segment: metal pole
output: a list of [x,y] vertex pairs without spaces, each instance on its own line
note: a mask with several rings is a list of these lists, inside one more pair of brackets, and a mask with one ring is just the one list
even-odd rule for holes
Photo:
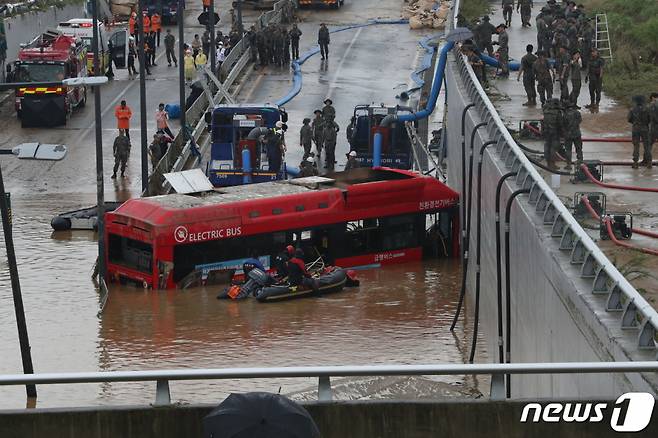
[[143,22],[144,0],[139,0],[139,12],[138,16],[139,24],[138,28],[139,48],[140,76],[140,110],[141,150],[141,170],[142,192],[148,195],[148,162],[147,149],[146,106],[145,71],[145,64],[146,60],[145,51],[145,35]]
[[210,44],[210,52],[209,57],[211,65],[211,71],[216,74],[216,49],[215,30],[214,13],[215,9],[214,4],[214,0],[210,0],[210,10],[208,14],[209,20]]
[[[1,169],[0,167],[0,208],[8,263],[10,274],[12,291],[21,353],[22,362],[24,374],[32,374],[34,373],[26,321],[23,304],[19,278],[11,227],[8,206]],[[27,383],[26,388],[27,397],[32,398],[37,398],[36,385]]]
[[179,47],[179,64],[178,62],[179,70],[179,98],[180,114],[181,130],[185,127],[186,122],[185,111],[186,111],[185,104],[185,86],[184,63],[184,22],[183,9],[185,4],[184,0],[178,0],[177,16]]
[[244,34],[243,24],[242,17],[242,0],[237,0],[237,16],[238,28],[240,35],[241,39]]
[[[98,239],[98,265],[99,281],[105,278],[106,271],[105,254],[104,229],[104,183],[102,129],[101,100],[101,91],[99,86],[93,87],[94,97],[95,129],[96,162],[97,196],[97,217]],[[92,0],[92,11],[93,17],[92,21],[93,27],[92,47],[93,53],[93,62],[94,76],[101,76],[100,67],[98,16],[98,0]]]

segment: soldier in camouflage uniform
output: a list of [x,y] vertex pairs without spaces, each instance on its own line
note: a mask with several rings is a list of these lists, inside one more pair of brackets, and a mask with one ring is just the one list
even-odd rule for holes
[[336,161],[335,158],[335,150],[337,142],[337,134],[340,129],[338,124],[334,121],[325,120],[324,125],[323,135],[325,151],[325,165],[324,167],[333,172]]
[[500,24],[496,29],[498,36],[498,41],[493,44],[498,45],[499,61],[501,71],[499,76],[506,77],[509,75],[509,37],[506,31],[507,26],[504,24]]
[[570,74],[572,86],[572,90],[569,97],[571,102],[573,102],[577,109],[581,109],[577,104],[581,88],[581,72],[582,68],[581,64],[580,51],[575,51],[572,55],[570,65]]
[[514,4],[514,0],[502,0],[502,5],[503,15],[505,22],[506,26],[511,26],[511,22],[513,11]]
[[303,125],[300,131],[300,145],[304,150],[304,154],[302,160],[304,160],[311,155],[311,149],[313,137],[313,129],[310,125],[311,119],[305,118],[303,121]]
[[529,44],[526,48],[526,55],[523,56],[521,60],[521,66],[517,78],[519,82],[521,75],[523,75],[523,83],[527,96],[527,102],[522,105],[525,106],[536,106],[536,95],[535,78],[533,69],[533,65],[538,58],[532,53],[534,49],[533,45]]
[[533,0],[518,0],[517,7],[517,13],[520,9],[521,23],[522,21],[522,27],[531,27],[530,21],[532,10],[533,4]]
[[313,141],[316,146],[317,156],[320,157],[322,149],[324,142],[324,122],[323,115],[322,111],[318,109],[314,111],[315,118],[313,120],[311,125],[313,132]]
[[586,108],[597,109],[601,98],[603,74],[603,69],[605,64],[604,60],[600,57],[596,48],[592,48],[590,58],[588,64],[588,72],[584,82],[589,82],[590,104],[586,106]]
[[480,52],[484,52],[486,49],[488,56],[493,56],[494,53],[492,43],[492,35],[496,32],[496,28],[491,24],[489,16],[484,16],[481,22],[475,27],[474,32],[475,40],[477,48]]
[[545,50],[538,52],[538,59],[533,64],[532,68],[537,85],[537,91],[539,95],[541,104],[543,105],[552,98],[553,82],[551,72],[552,70],[547,58]]
[[563,114],[563,128],[565,143],[566,157],[567,163],[565,167],[566,170],[571,170],[572,160],[572,146],[575,148],[578,165],[583,159],[582,144],[582,139],[580,127],[582,120],[581,114],[574,102],[569,102]]
[[561,93],[560,94],[560,99],[564,101],[569,100],[569,95],[568,82],[570,71],[570,62],[571,60],[568,52],[565,47],[560,47],[558,56],[556,59],[556,79],[559,80]]
[[548,166],[551,170],[556,170],[557,168],[555,164],[556,153],[560,145],[560,136],[563,126],[563,117],[559,99],[551,99],[543,106],[543,115],[542,132],[545,140],[544,147],[544,156]]
[[658,142],[658,93],[655,92],[650,95],[651,103],[649,108],[651,117],[651,136],[652,144]]
[[643,161],[639,164],[644,165],[651,169],[652,165],[652,158],[651,141],[649,137],[651,117],[649,110],[645,105],[644,96],[634,96],[633,100],[635,104],[628,114],[628,122],[632,124],[632,140],[634,148],[633,151],[633,168],[637,170],[639,157],[640,142],[642,142],[644,148]]

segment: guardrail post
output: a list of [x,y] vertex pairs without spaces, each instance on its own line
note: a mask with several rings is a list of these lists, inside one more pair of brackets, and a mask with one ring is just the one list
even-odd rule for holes
[[154,406],[162,406],[169,405],[171,402],[170,392],[168,380],[157,380],[156,389],[156,396]]
[[505,400],[506,396],[504,374],[491,374],[490,396],[490,400],[495,401]]
[[319,376],[318,385],[318,401],[332,401],[332,392],[330,378],[329,376]]

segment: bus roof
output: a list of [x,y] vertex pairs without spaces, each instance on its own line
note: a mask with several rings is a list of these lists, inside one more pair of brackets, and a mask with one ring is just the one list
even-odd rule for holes
[[458,196],[456,192],[434,178],[403,170],[383,168],[360,168],[347,172],[338,172],[322,177],[312,177],[222,188],[199,196],[176,194],[133,199],[126,202],[113,212],[107,213],[108,223],[115,219],[119,223],[135,220],[155,228],[172,227],[183,224],[229,220],[241,217],[244,222],[257,217],[260,221],[270,216],[272,220],[285,220],[286,215],[299,216],[302,211],[307,215],[318,209],[325,215],[339,212],[341,216],[351,212],[358,217],[369,209],[374,209],[372,214],[380,214],[384,210],[390,210],[391,214],[403,214],[451,207],[457,204]]

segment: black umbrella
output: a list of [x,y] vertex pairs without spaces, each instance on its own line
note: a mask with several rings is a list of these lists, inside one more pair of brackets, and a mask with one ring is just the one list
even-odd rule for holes
[[446,37],[447,41],[457,42],[472,38],[474,36],[473,32],[469,29],[465,27],[457,27],[449,32]]
[[[199,24],[206,26],[210,24],[210,21],[211,17],[208,12],[203,12],[198,16],[198,20]],[[214,23],[212,24],[217,24],[220,20],[219,13],[218,15],[215,11],[212,16],[214,19]]]
[[308,412],[301,406],[282,395],[260,392],[253,392],[244,394],[232,394],[203,419],[204,438],[313,438],[320,437],[320,432]]

